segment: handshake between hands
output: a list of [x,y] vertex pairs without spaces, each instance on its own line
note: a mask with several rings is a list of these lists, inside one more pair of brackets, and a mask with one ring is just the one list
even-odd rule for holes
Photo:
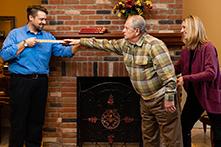
[[80,39],[64,39],[63,42],[60,42],[64,45],[80,45]]
[[78,49],[78,48],[80,45],[80,40],[78,39],[64,39],[63,42],[60,42],[64,45],[73,45],[72,52],[72,53],[76,53]]

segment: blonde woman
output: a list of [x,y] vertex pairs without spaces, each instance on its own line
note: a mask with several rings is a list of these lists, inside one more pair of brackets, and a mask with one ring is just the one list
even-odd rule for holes
[[213,141],[214,147],[221,147],[221,103],[220,90],[219,86],[221,81],[217,51],[213,44],[208,41],[204,26],[201,20],[196,16],[190,15],[183,20],[181,32],[183,36],[182,39],[185,45],[181,53],[181,57],[175,66],[176,74],[182,74],[182,76],[177,79],[177,85],[183,85],[188,95],[187,99],[182,112],[181,118],[183,137],[184,147],[191,147],[191,130],[204,111],[208,113],[209,118],[212,123],[213,135]]

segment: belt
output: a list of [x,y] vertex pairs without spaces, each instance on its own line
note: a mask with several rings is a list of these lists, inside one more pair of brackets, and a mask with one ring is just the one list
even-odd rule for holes
[[20,78],[18,77],[23,78],[32,79],[36,79],[44,77],[48,77],[48,75],[46,74],[26,74],[28,75],[20,74],[10,74],[11,77],[16,77]]

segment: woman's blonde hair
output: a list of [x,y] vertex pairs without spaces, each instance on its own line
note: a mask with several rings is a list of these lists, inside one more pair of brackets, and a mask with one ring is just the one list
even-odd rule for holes
[[205,29],[203,24],[199,17],[191,15],[190,15],[184,19],[183,22],[186,28],[186,31],[187,33],[185,38],[183,38],[183,43],[184,41],[185,46],[191,49],[195,49],[198,45],[202,44],[208,41]]

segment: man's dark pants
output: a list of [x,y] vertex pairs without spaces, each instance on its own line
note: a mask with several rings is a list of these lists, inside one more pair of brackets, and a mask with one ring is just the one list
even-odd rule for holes
[[10,79],[10,86],[9,91],[10,95],[11,117],[11,127],[9,143],[9,147],[23,147],[23,143],[28,147],[40,147],[42,139],[42,130],[44,122],[45,111],[48,89],[48,79],[47,75],[36,78],[28,77],[18,75],[12,75]]

